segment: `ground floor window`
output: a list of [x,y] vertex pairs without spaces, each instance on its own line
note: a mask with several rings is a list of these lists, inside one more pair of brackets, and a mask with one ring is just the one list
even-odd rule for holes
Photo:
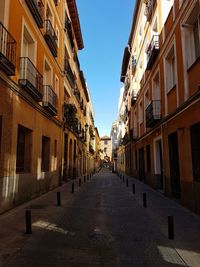
[[49,171],[50,165],[49,167],[50,159],[50,138],[46,137],[47,136],[42,136],[42,158],[41,169],[44,173],[45,172]]
[[31,159],[32,141],[32,131],[29,129],[18,124],[17,146],[16,165],[16,171],[17,173],[24,172],[30,172],[31,168]]
[[193,172],[193,176],[194,180],[200,182],[200,123],[194,125],[190,127],[191,140],[191,144],[192,158]]

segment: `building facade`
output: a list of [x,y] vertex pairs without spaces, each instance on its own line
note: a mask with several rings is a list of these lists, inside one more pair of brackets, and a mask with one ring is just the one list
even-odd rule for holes
[[199,25],[200,5],[199,1],[167,0],[158,1],[154,0],[136,1],[132,25],[128,43],[125,49],[122,65],[121,80],[124,84],[124,95],[123,100],[127,111],[126,122],[127,126],[123,152],[125,160],[123,166],[118,165],[119,170],[135,176],[144,182],[179,200],[182,204],[196,212],[200,212],[200,93],[199,89],[200,79],[198,73],[200,66],[199,58],[200,54],[200,30]]
[[87,117],[90,100],[84,76],[78,60],[78,50],[84,48],[77,8],[75,0],[62,0],[58,1],[52,0],[2,0],[0,6],[0,86],[2,94],[0,102],[0,192],[0,213],[41,194],[59,185],[63,182],[84,174],[88,172],[87,161],[87,132],[90,125]]
[[101,155],[101,159],[102,161],[111,162],[112,150],[112,146],[111,139],[110,137],[105,135],[106,136],[101,137],[100,147]]

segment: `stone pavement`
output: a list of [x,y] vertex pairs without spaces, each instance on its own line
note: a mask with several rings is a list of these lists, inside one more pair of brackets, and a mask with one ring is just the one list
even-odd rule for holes
[[[128,177],[130,186],[128,188],[115,174],[103,170],[94,176],[85,185],[82,179],[82,186],[78,188],[78,179],[75,183],[75,194],[71,194],[71,182],[55,190],[0,216],[0,266],[5,267],[69,267],[92,267],[103,266],[107,267],[156,266],[200,266],[200,218],[180,206],[171,200],[167,199],[161,194],[136,180]],[[33,232],[32,236],[24,234],[24,213],[27,208],[32,210]],[[167,237],[167,215],[175,215],[175,241],[170,241]],[[147,192],[148,208],[142,208],[142,192]],[[56,206],[56,191],[61,191],[62,207]],[[132,194],[131,185],[133,181],[136,186],[136,195]]]

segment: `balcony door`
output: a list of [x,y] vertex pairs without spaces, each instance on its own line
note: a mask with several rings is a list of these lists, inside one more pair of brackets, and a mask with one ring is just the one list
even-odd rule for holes
[[160,100],[160,80],[159,73],[157,73],[153,79],[153,83],[152,94],[152,100]]

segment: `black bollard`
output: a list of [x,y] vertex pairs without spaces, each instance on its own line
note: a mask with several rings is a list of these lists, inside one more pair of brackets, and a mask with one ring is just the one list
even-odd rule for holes
[[146,193],[143,193],[143,207],[145,207],[146,209],[147,205],[147,200]]
[[84,176],[84,183],[86,183],[86,176]]
[[132,184],[132,191],[134,195],[135,193],[135,184]]
[[57,206],[61,206],[61,196],[60,192],[57,192]]
[[126,186],[128,187],[129,186],[128,181],[128,179],[126,179]]
[[168,216],[168,237],[170,240],[174,240],[174,220],[173,216]]
[[74,192],[74,183],[72,183],[72,195]]
[[25,216],[26,230],[26,234],[32,234],[32,229],[31,214],[31,210],[26,210],[25,212]]
[[79,180],[79,187],[81,187],[81,177]]

